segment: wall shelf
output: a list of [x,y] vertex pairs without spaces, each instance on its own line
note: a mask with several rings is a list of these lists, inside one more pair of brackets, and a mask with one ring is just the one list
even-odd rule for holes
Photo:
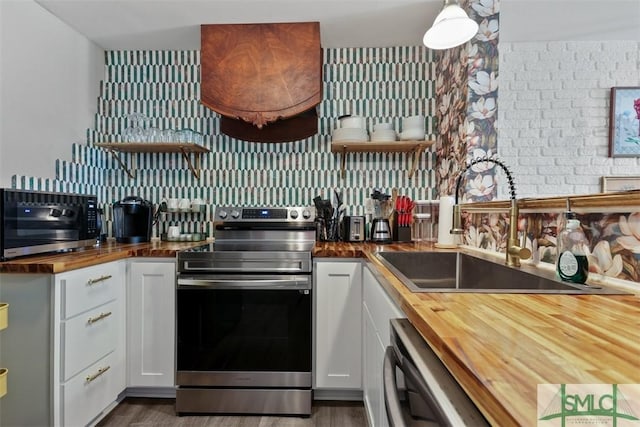
[[[194,177],[198,179],[200,176],[200,161],[202,153],[211,152],[208,148],[192,143],[146,143],[124,142],[116,142],[114,143],[96,143],[95,146],[105,149],[110,152],[130,178],[135,178],[135,156],[130,159],[131,166],[127,166],[118,153],[181,153]],[[195,156],[192,162],[191,155]]]
[[408,176],[411,180],[417,168],[419,158],[423,151],[435,143],[436,141],[424,140],[422,141],[403,141],[381,142],[366,141],[348,142],[333,141],[331,144],[331,151],[334,153],[342,153],[341,166],[341,175],[343,179],[345,175],[346,157],[348,153],[359,152],[368,152],[413,153],[413,158],[411,167]]

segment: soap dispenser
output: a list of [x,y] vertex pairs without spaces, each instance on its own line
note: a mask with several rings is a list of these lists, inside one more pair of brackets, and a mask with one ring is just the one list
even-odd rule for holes
[[564,214],[566,219],[564,227],[558,235],[557,242],[557,249],[556,270],[560,279],[568,282],[584,284],[588,276],[588,261],[587,257],[588,243],[579,221],[576,217],[575,213],[570,210],[568,199],[567,202],[568,209]]

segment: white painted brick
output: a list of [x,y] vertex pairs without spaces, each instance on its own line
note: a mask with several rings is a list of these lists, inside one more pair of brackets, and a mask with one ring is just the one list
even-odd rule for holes
[[519,138],[516,142],[516,146],[519,147],[545,147],[547,146],[547,142],[543,139],[535,137],[531,138]]
[[520,138],[535,138],[537,139],[541,137],[541,130],[539,129],[522,129],[518,131],[517,136]]
[[[501,58],[499,94],[508,102],[508,111],[502,114],[503,105],[499,103],[500,131],[498,137],[498,153],[514,170],[519,189],[519,196],[537,197],[542,196],[591,193],[600,192],[600,177],[607,175],[640,175],[640,158],[608,158],[609,132],[609,104],[610,88],[616,86],[640,86],[640,41],[590,42],[557,41],[550,42],[500,43],[501,53],[504,45],[510,55]],[[504,147],[508,149],[506,158],[502,153],[502,142],[507,136],[501,132],[504,128],[510,130]],[[540,107],[537,114],[534,107]]]
[[545,157],[539,156],[541,157],[519,157],[518,160],[519,165],[528,166],[544,166],[549,164],[549,159]]
[[519,149],[514,147],[513,144],[506,143],[509,146],[505,146],[505,141],[501,141],[500,153],[500,157],[504,159],[517,156],[519,152]]
[[565,183],[565,178],[561,176],[545,176],[544,178],[544,182],[545,184],[554,185],[561,185]]
[[514,110],[506,111],[504,114],[504,118],[509,120],[514,119],[514,120],[519,119],[530,119],[537,115],[538,111],[534,110],[533,111],[528,109],[522,109],[520,110]]
[[576,170],[575,173],[577,175],[589,175],[594,176],[592,175],[600,176],[605,175],[610,172],[611,168],[607,166],[590,166],[589,168],[581,169]]
[[578,154],[581,156],[588,157],[592,157],[596,155],[597,154],[596,151],[597,151],[595,147],[590,147],[586,148],[581,148],[578,150]]
[[583,166],[587,166],[591,164],[591,159],[587,157],[579,156],[573,157],[562,157],[554,159],[554,164],[562,167]]
[[[629,166],[631,167],[636,166],[640,166],[640,158],[628,157],[630,158],[623,158],[620,157],[611,159],[613,161],[613,165],[618,166]],[[638,172],[640,173],[640,169]]]
[[598,166],[609,166],[613,165],[613,158],[595,156],[590,159],[591,163],[591,165]]
[[640,175],[640,169],[636,166],[612,166],[611,171],[608,175]]
[[[527,89],[532,90],[537,90],[541,91],[546,90],[554,90],[561,89],[562,85],[562,82],[557,80],[551,80],[551,76],[539,76],[539,78],[525,81]],[[545,97],[541,93],[541,99],[545,99]]]
[[569,176],[565,177],[565,182],[568,184],[573,184],[571,185],[579,184],[583,184],[590,183],[594,184],[599,185],[600,179],[600,177],[594,176],[585,176],[567,175]]
[[541,148],[537,147],[526,147],[522,148],[519,148],[519,152],[517,154],[520,156],[540,156],[544,155],[541,152]]
[[543,118],[555,119],[564,118],[572,118],[576,116],[576,114],[575,110],[571,109],[564,108],[559,108],[549,111],[543,111]]
[[544,150],[545,156],[550,157],[557,159],[558,157],[562,157],[571,158],[577,156],[577,152],[578,148],[574,146],[567,144],[562,144],[564,145],[552,146],[546,147]]
[[537,166],[523,166],[518,163],[518,158],[510,158],[504,157],[503,159],[509,166],[513,171],[517,179],[522,176],[533,175],[537,175]]
[[549,138],[558,137],[561,135],[561,129],[556,129],[549,128],[545,129],[541,129],[541,137],[545,138]]

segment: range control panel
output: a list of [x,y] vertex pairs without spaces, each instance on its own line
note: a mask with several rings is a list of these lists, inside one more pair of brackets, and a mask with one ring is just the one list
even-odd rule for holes
[[268,222],[313,222],[315,219],[315,209],[311,207],[247,207],[217,206],[215,214],[215,219],[220,221],[231,222],[259,222],[263,221]]

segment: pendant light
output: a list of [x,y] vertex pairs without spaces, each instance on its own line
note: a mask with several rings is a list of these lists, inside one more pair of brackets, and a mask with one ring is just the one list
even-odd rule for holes
[[444,5],[442,11],[437,15],[431,28],[425,34],[423,40],[424,45],[432,49],[446,49],[458,46],[464,44],[476,35],[478,31],[478,25],[474,20],[470,19],[466,13],[460,6],[457,0],[444,0]]

